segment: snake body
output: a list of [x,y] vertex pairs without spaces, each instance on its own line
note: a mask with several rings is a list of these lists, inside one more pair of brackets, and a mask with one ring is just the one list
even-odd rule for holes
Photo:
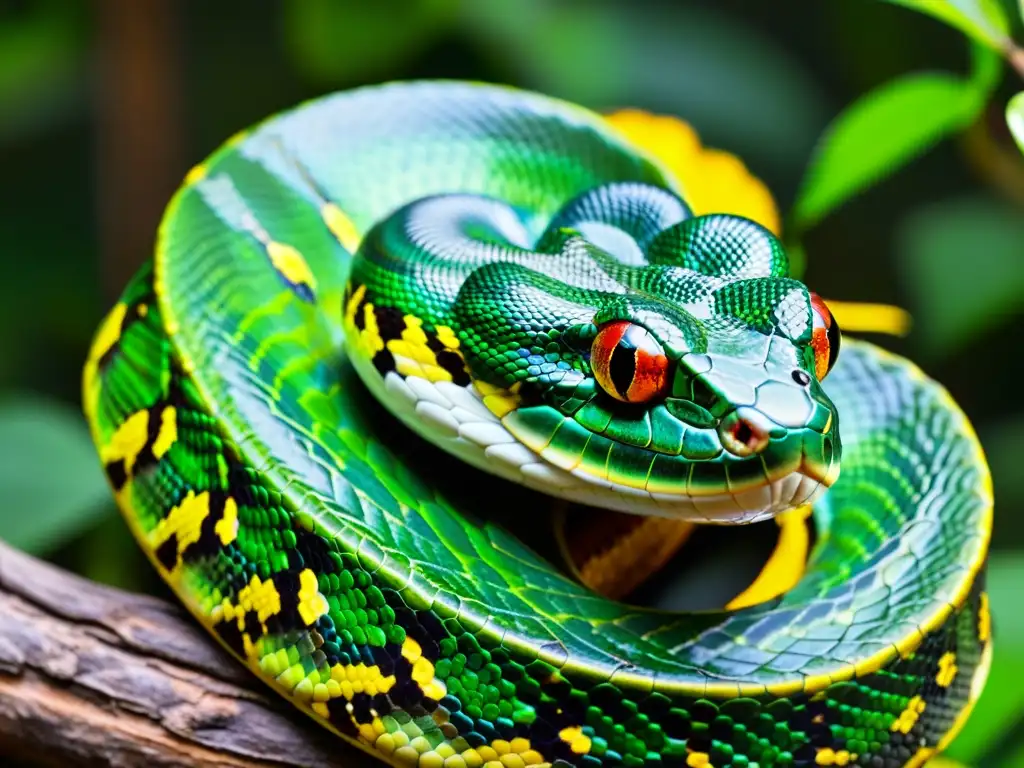
[[[846,340],[833,369],[819,300],[789,276],[784,251],[769,233],[742,218],[691,215],[680,187],[657,163],[586,110],[535,94],[464,83],[398,83],[339,94],[306,104],[236,136],[190,173],[166,211],[153,260],[136,275],[97,333],[83,376],[84,407],[117,501],[142,548],[191,613],[256,674],[322,724],[389,764],[428,766],[920,766],[952,739],[981,690],[991,649],[984,566],[992,523],[988,469],[970,425],[947,393],[908,362],[863,342]],[[504,505],[542,530],[544,514],[522,486],[627,512],[720,522],[749,522],[810,500],[819,537],[802,580],[777,599],[734,611],[670,613],[609,601],[578,584],[485,514]],[[388,411],[430,442],[405,433]]]

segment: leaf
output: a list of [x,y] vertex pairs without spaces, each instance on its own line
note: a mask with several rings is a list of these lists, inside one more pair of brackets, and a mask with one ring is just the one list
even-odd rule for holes
[[798,231],[806,230],[842,203],[922,153],[950,133],[963,127],[972,120],[980,106],[976,88],[971,81],[947,74],[917,73],[894,80],[870,92],[845,110],[827,129],[809,166],[794,209],[794,224]]
[[4,500],[0,518],[0,538],[17,547],[36,554],[43,554],[87,529],[109,511],[110,492],[83,420],[77,410],[56,401],[23,395],[5,397],[0,404],[0,497]]
[[916,211],[904,219],[897,234],[898,265],[911,300],[910,311],[924,351],[935,357],[952,354],[986,331],[1010,320],[1024,305],[1024,220],[1012,206],[994,198],[970,196],[942,202]]
[[[1020,611],[1021,587],[1024,582],[1024,555],[1014,554],[993,554],[989,564],[987,586],[993,618],[993,661],[987,684],[964,729],[949,748],[947,755],[968,765],[992,765],[982,758],[1018,725],[1024,708],[1024,687],[1020,684],[1024,676],[1024,612]],[[1006,762],[1006,766],[1018,764]]]
[[805,157],[828,117],[824,96],[811,72],[787,49],[741,16],[716,8],[716,4],[676,3],[663,4],[581,1],[517,0],[513,14],[504,0],[475,0],[461,4],[460,16],[466,38],[514,83],[603,111],[632,107],[674,115],[692,124],[705,145],[739,155],[757,176],[768,179],[786,176]]
[[907,7],[935,17],[960,30],[974,39],[998,50],[1004,49],[1008,41],[1009,31],[1009,21],[1004,9],[998,0],[887,0],[891,3]]
[[85,80],[82,75],[86,36],[80,13],[73,5],[50,1],[31,4],[31,9],[15,15],[15,22],[0,23],[0,140],[35,127],[41,122],[68,111],[69,107],[77,105]]
[[1017,94],[1009,100],[1006,111],[1006,118],[1008,126],[1019,148],[1024,154],[1024,91]]
[[286,4],[284,18],[286,49],[297,66],[309,77],[326,82],[352,82],[380,77],[417,55],[447,26],[458,6],[458,0],[421,0],[411,3],[406,0],[379,0],[369,3],[352,0],[299,0]]

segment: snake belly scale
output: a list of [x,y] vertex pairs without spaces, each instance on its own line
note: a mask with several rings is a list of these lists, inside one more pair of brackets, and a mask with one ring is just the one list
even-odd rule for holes
[[[136,275],[97,333],[83,379],[84,408],[118,503],[143,550],[194,616],[253,672],[323,725],[387,763],[402,766],[916,766],[942,749],[961,725],[985,680],[991,631],[983,574],[991,527],[989,472],[970,425],[945,391],[908,362],[863,342],[845,340],[837,362],[831,359],[827,309],[787,272],[785,254],[771,236],[745,219],[691,216],[675,180],[595,114],[539,95],[474,83],[392,83],[318,99],[237,135],[188,175],[163,218],[154,259]],[[486,517],[488,498],[455,494],[466,473],[478,473],[489,493],[505,494],[510,481],[564,497],[641,514],[740,524],[810,500],[819,536],[802,580],[777,599],[734,611],[674,614],[618,603],[589,592]],[[399,439],[367,392],[430,444]],[[456,470],[434,471],[423,447],[457,456]]]

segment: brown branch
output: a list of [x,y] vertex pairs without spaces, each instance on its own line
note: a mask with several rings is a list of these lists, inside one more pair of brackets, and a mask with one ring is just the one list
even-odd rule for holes
[[187,169],[183,159],[181,63],[182,37],[180,26],[181,3],[171,0],[96,0],[97,36],[97,77],[95,93],[97,201],[104,288],[109,301],[119,295],[125,283],[152,251],[156,229],[163,210]]
[[179,608],[155,598],[127,593],[90,582],[0,544],[0,764],[8,765],[11,759],[42,766],[145,766],[151,768],[190,766],[342,766],[348,768],[373,768],[380,765],[321,728],[280,699],[223,650]]

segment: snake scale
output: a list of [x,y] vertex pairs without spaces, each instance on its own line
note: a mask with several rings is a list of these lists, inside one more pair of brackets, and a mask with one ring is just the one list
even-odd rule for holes
[[[390,765],[438,768],[542,766],[920,766],[950,742],[984,683],[992,643],[983,571],[992,526],[989,472],[972,428],[948,394],[910,363],[865,342],[840,338],[824,303],[789,275],[785,251],[768,231],[739,216],[691,214],[684,191],[659,163],[592,112],[540,95],[483,84],[421,81],[364,88],[315,100],[235,136],[188,175],[162,219],[154,259],[135,276],[98,331],[83,373],[84,408],[105,470],[125,519],[156,568],[198,620],[252,671],[317,721]],[[782,596],[740,609],[674,613],[609,601],[577,583],[487,514],[505,504],[542,532],[548,519],[534,492],[632,513],[727,524],[751,522],[810,501],[818,537],[802,579]]]

